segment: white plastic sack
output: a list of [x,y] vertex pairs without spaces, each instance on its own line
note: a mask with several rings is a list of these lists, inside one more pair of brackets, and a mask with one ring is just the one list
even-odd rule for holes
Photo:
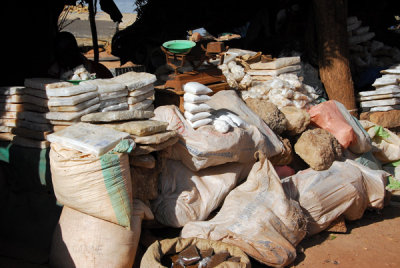
[[224,90],[218,92],[212,96],[211,100],[206,103],[216,110],[225,109],[230,111],[238,116],[248,124],[256,126],[259,130],[266,138],[266,144],[265,148],[267,157],[271,157],[281,153],[284,151],[284,147],[282,143],[276,135],[260,117],[251,110],[241,98],[237,95],[235,91],[231,90]]
[[382,209],[384,204],[386,178],[388,174],[381,170],[373,170],[358,163],[352,160],[347,160],[344,162],[335,161],[328,170],[320,171],[309,169],[300,172],[290,177],[285,178],[282,182],[287,195],[293,199],[298,201],[308,217],[307,231],[309,236],[322,231],[328,227],[335,220],[343,214],[347,220],[355,220],[359,219],[363,216],[365,209],[370,208]]
[[195,121],[207,118],[211,116],[211,113],[207,112],[201,112],[193,114],[187,111],[185,111],[184,114],[185,118],[191,121],[191,122],[195,122]]
[[131,268],[134,262],[137,249],[140,237],[142,219],[153,219],[152,211],[139,200],[134,200],[134,210],[131,222],[132,231],[120,226],[85,214],[65,206],[64,207],[58,224],[55,229],[52,242],[50,256],[50,267],[67,268],[83,267],[88,268],[112,267],[127,268]]
[[221,209],[215,217],[209,221],[188,222],[181,231],[181,238],[195,237],[219,241],[237,246],[250,256],[267,265],[277,267],[285,267],[296,259],[296,245],[304,238],[306,221],[298,202],[290,199],[286,196],[279,178],[270,162],[266,160],[255,163],[246,181],[228,194]]
[[163,121],[168,123],[168,130],[177,130],[180,140],[170,148],[168,157],[171,159],[180,160],[188,167],[195,171],[211,166],[215,166],[230,162],[238,162],[245,163],[252,159],[255,152],[259,150],[264,151],[269,151],[269,147],[268,139],[254,126],[250,125],[246,128],[235,128],[231,131],[227,133],[220,133],[211,125],[207,125],[195,130],[191,126],[181,113],[176,106],[172,105],[158,107],[154,112],[155,114],[154,120]]
[[196,82],[188,82],[183,86],[183,90],[188,93],[191,93],[197,95],[207,94],[213,92],[211,89],[204,85],[200,83]]
[[399,160],[400,158],[400,138],[396,134],[385,128],[381,126],[375,124],[369,121],[364,120],[360,120],[360,122],[364,128],[368,133],[372,140],[373,149],[373,153],[376,158],[383,163],[387,163]]
[[222,203],[225,197],[237,184],[247,176],[254,162],[249,158],[250,162],[245,164],[237,163],[231,163],[205,169],[195,172],[187,168],[182,162],[173,160],[166,160],[165,164],[161,172],[159,179],[159,194],[156,200],[152,201],[152,209],[158,221],[168,226],[177,227],[181,227],[191,221],[204,220]]
[[193,114],[196,113],[203,112],[207,112],[211,111],[211,107],[208,105],[204,103],[196,104],[184,102],[184,110],[189,112]]
[[211,97],[207,95],[197,95],[190,93],[185,93],[184,96],[184,102],[193,103],[197,104],[198,103],[203,103],[211,99]]
[[203,126],[210,124],[212,121],[212,119],[210,118],[207,118],[203,119],[197,120],[193,122],[189,120],[190,121],[188,121],[192,128],[195,129],[196,129]]

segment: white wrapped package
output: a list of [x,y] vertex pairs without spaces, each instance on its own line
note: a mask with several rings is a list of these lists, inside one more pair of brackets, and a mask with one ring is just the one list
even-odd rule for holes
[[400,77],[399,75],[387,74],[381,77],[376,79],[372,86],[377,88],[380,87],[390,85],[397,85],[398,83],[398,81],[396,80],[400,79]]
[[106,100],[117,98],[119,98],[124,97],[128,95],[128,91],[127,90],[123,90],[121,91],[105,93],[101,93],[99,96],[101,101]]
[[387,85],[389,86],[384,86],[380,87],[375,90],[359,92],[359,96],[363,97],[372,96],[377,96],[387,94],[391,94],[400,93],[400,87],[396,85]]
[[201,95],[208,94],[213,92],[211,89],[204,85],[200,83],[196,82],[187,82],[183,87],[183,89],[185,92],[197,95]]
[[362,108],[367,107],[384,106],[400,104],[400,98],[392,98],[388,99],[380,100],[364,101],[360,102],[360,107]]
[[130,137],[129,133],[122,132],[109,128],[92,124],[80,122],[64,129],[51,134],[46,137],[48,141],[57,143],[68,148],[80,151],[84,153],[92,154],[96,156],[102,155],[115,147],[121,140],[126,139]]
[[77,95],[90,92],[97,91],[97,86],[89,84],[82,84],[83,82],[78,85],[72,85],[67,87],[51,88],[47,88],[45,92],[48,97],[65,97]]
[[65,97],[53,97],[49,98],[48,102],[48,106],[66,106],[75,105],[94,98],[98,97],[98,96],[97,92],[87,92],[89,93],[85,93],[77,95]]
[[217,119],[213,121],[213,125],[216,130],[221,133],[226,133],[230,130],[230,126],[226,121]]
[[144,72],[135,72],[131,71],[133,72],[128,72],[112,78],[113,81],[124,84],[128,89],[130,91],[141,88],[150,84],[153,84],[157,80],[155,75],[153,74],[148,73]]
[[212,110],[210,106],[204,103],[196,104],[184,102],[184,110],[189,112],[193,114],[195,113],[204,112],[208,112]]
[[187,111],[185,111],[184,114],[185,118],[193,122],[210,117],[211,115],[211,113],[207,112],[201,112],[193,114]]
[[93,85],[97,87],[98,94],[99,93],[104,93],[121,91],[126,89],[126,87],[124,84],[118,83],[109,79],[96,79],[94,80],[89,80],[81,82],[79,85]]
[[155,90],[154,92],[154,85],[152,84],[145,86],[138,89],[132,90],[134,91],[129,91],[129,93],[128,95],[133,97],[138,96],[151,92],[154,94]]
[[211,99],[211,97],[207,95],[197,95],[189,93],[185,93],[184,96],[184,102],[192,103],[196,104],[201,103],[203,103]]

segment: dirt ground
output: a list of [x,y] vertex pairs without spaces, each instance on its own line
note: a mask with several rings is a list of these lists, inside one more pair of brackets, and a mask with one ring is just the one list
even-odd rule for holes
[[[362,219],[352,222],[347,222],[347,233],[344,234],[324,232],[305,239],[300,243],[298,255],[295,261],[290,267],[311,267],[315,268],[322,267],[339,267],[343,268],[352,267],[361,267],[366,268],[371,267],[400,267],[400,256],[399,252],[400,246],[400,234],[399,230],[400,224],[400,207],[388,206],[379,213],[370,211],[366,211]],[[267,267],[254,262],[252,268]]]

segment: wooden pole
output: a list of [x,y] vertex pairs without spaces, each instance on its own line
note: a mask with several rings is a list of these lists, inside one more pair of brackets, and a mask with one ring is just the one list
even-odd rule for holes
[[98,43],[97,30],[95,20],[95,13],[94,6],[93,2],[96,0],[89,0],[88,2],[89,14],[89,18],[91,30],[93,47],[94,53],[94,60],[95,62],[99,62],[99,50]]
[[318,61],[321,80],[325,87],[329,99],[341,102],[353,115],[357,116],[357,109],[355,101],[354,88],[349,63],[348,54],[349,56],[347,26],[347,0],[313,0],[314,11],[316,19],[315,21],[316,25],[318,45]]

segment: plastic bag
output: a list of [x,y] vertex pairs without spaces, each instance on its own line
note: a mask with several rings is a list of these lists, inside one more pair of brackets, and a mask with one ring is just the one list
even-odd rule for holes
[[207,94],[213,92],[211,89],[204,85],[200,83],[196,82],[188,82],[183,86],[183,90],[188,93],[191,93],[197,95]]
[[208,221],[189,222],[182,228],[181,237],[187,238],[195,237],[225,242],[239,247],[247,254],[259,261],[269,266],[280,267],[286,266],[296,259],[296,246],[305,236],[306,219],[298,203],[286,196],[279,178],[270,162],[266,160],[255,163],[246,182],[237,187],[228,194],[220,211],[214,218]]
[[211,97],[207,95],[197,95],[190,93],[185,93],[184,96],[184,102],[195,103],[203,103],[211,99]]

